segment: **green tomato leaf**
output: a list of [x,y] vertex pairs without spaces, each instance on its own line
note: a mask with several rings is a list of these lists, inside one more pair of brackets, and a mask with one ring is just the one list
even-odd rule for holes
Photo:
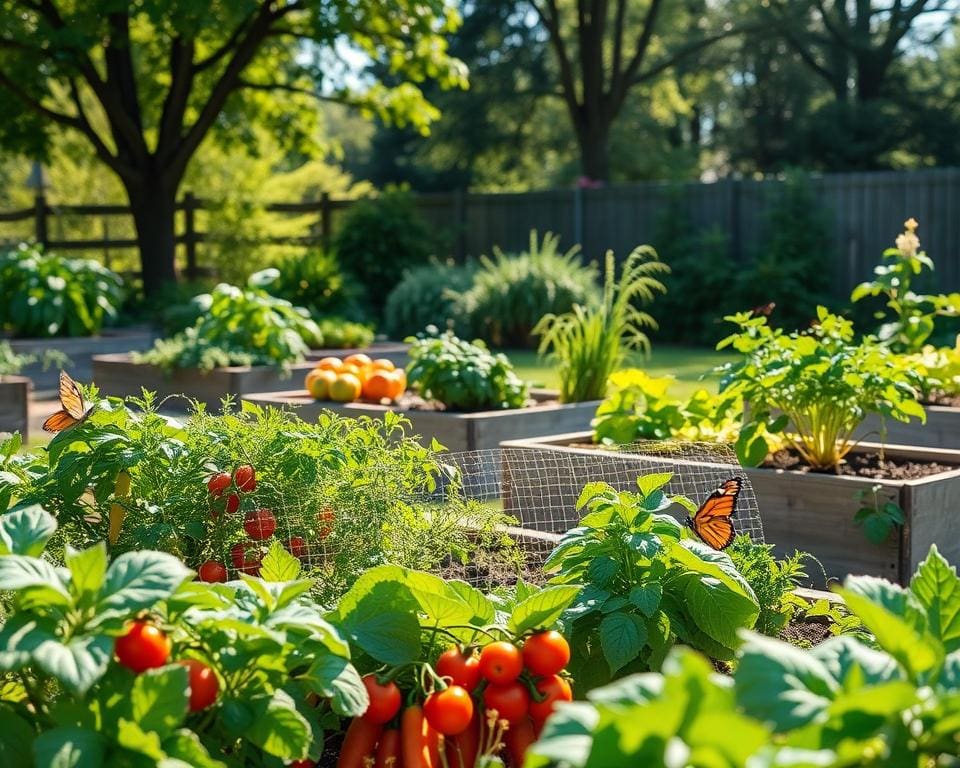
[[16,554],[37,557],[43,552],[47,542],[56,531],[57,525],[55,518],[39,505],[31,505],[26,507],[15,509],[5,514],[0,515],[0,554]]
[[66,606],[72,603],[70,595],[60,576],[52,565],[46,561],[33,557],[18,555],[0,556],[0,582],[5,590],[17,593],[17,599],[22,607],[49,605]]
[[512,611],[508,625],[509,630],[518,635],[531,630],[552,627],[572,604],[580,592],[580,587],[576,585],[553,585],[544,588],[519,602]]
[[910,583],[910,590],[924,608],[926,613],[928,630],[943,643],[945,650],[950,653],[960,648],[960,580],[955,567],[950,565],[939,553],[936,546],[932,546],[927,558],[920,564]]
[[79,601],[85,604],[92,600],[99,591],[103,585],[108,565],[108,560],[105,541],[82,551],[75,550],[68,545],[65,549],[65,564],[71,574],[71,586]]
[[135,678],[130,694],[130,700],[132,719],[145,730],[157,732],[161,738],[171,735],[183,720],[187,712],[189,698],[188,669],[181,664],[172,664],[156,669],[148,670]]
[[267,553],[263,558],[260,570],[260,578],[267,582],[288,582],[297,579],[301,571],[300,561],[284,548],[280,541],[274,540],[271,544]]
[[[418,617],[418,605],[404,584],[385,581],[369,587],[364,597],[353,604],[350,611],[339,616],[340,626],[365,652],[382,662],[395,665],[413,661],[420,656],[420,623]],[[338,613],[344,608],[342,601]]]
[[283,690],[275,690],[272,695],[251,697],[249,703],[254,716],[253,721],[243,734],[245,738],[268,754],[284,760],[295,760],[304,758],[311,743],[312,731],[309,723],[296,709],[292,698]]
[[614,613],[604,617],[599,628],[601,646],[610,669],[611,674],[615,674],[623,667],[641,655],[647,639],[647,627],[641,618],[632,614],[622,613]]
[[25,720],[13,711],[4,707],[0,707],[0,762],[7,768],[25,768],[32,765],[31,746],[34,736],[33,727]]
[[100,635],[75,635],[66,645],[56,640],[44,643],[36,648],[32,654],[34,663],[59,681],[70,691],[79,696],[83,696],[105,673],[113,654],[114,644],[112,637]]
[[45,732],[38,736],[33,744],[33,754],[36,766],[46,768],[100,768],[104,765],[105,745],[103,737],[95,731],[72,727],[60,727]]
[[137,723],[125,718],[119,718],[117,725],[117,744],[125,749],[148,758],[156,764],[160,764],[166,756],[161,746],[160,736],[155,732],[147,730]]
[[121,554],[108,568],[98,605],[101,618],[110,618],[119,614],[129,614],[152,607],[155,603],[170,596],[192,574],[179,559],[166,553],[153,551],[138,551]]
[[338,714],[345,717],[359,716],[365,712],[369,704],[369,696],[358,672],[347,659],[331,654],[324,654],[315,660],[304,678],[304,682],[312,687],[319,694],[330,699],[333,710]]
[[645,584],[636,586],[632,588],[629,594],[629,601],[640,610],[643,615],[650,619],[657,612],[663,592],[663,585],[658,581],[652,581]]
[[162,748],[169,758],[179,760],[193,768],[226,768],[226,764],[211,757],[195,733],[187,729],[182,729],[177,731],[163,741]]

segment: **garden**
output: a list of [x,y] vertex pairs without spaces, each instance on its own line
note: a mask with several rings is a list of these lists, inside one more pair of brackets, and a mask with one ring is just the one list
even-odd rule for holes
[[960,183],[951,146],[960,7],[950,2],[709,4],[548,0],[325,2],[122,3],[0,0],[0,93],[11,105],[0,128],[0,757],[8,768],[820,768],[960,766],[960,289],[955,206]]

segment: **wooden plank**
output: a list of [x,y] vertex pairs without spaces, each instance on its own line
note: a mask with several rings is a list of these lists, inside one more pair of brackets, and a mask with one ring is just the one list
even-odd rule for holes
[[0,376],[0,432],[20,432],[24,443],[29,439],[29,429],[28,409],[31,387],[31,382],[29,378],[21,376]]

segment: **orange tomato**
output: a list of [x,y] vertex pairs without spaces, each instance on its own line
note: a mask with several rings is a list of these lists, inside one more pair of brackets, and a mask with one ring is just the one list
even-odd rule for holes
[[392,400],[395,400],[403,394],[406,388],[406,374],[402,369],[398,369],[389,373],[390,389],[387,396]]
[[372,361],[372,365],[374,369],[391,372],[395,370],[396,368],[395,364],[390,360],[385,358],[379,358]]
[[363,383],[363,398],[377,402],[388,398],[392,399],[391,393],[395,386],[392,375],[388,372],[378,371],[374,371],[370,377]]
[[316,363],[315,369],[339,371],[343,368],[344,362],[339,358],[329,356],[323,358]]
[[331,389],[333,384],[337,377],[337,373],[328,369],[314,369],[306,376],[306,387],[310,395],[317,400],[329,400],[331,397]]
[[355,353],[344,358],[343,362],[348,365],[354,365],[361,369],[371,365],[373,362],[369,356],[363,353]]
[[352,373],[339,373],[330,386],[330,398],[335,401],[340,402],[352,402],[360,397],[362,390],[362,385],[360,379]]

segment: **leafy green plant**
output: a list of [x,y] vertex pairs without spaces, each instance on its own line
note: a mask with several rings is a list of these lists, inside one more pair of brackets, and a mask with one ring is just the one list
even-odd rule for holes
[[526,768],[634,765],[681,765],[699,768],[754,768],[758,766],[913,766],[954,765],[960,757],[960,625],[960,583],[955,570],[933,547],[906,589],[875,577],[849,577],[840,592],[849,608],[873,635],[870,643],[849,635],[833,637],[808,651],[746,631],[732,680],[714,673],[708,661],[690,650],[677,648],[664,662],[663,672],[635,675],[588,694],[588,701],[559,705],[525,763]]
[[803,565],[809,555],[797,551],[781,560],[777,560],[773,554],[774,546],[755,542],[747,535],[741,534],[735,538],[728,551],[734,565],[750,586],[760,606],[760,610],[754,629],[764,635],[777,636],[787,625],[796,612],[797,602],[792,597],[793,590],[808,578]]
[[495,247],[493,258],[481,256],[471,287],[458,295],[455,310],[456,316],[466,318],[470,333],[500,347],[528,347],[533,345],[532,331],[544,315],[564,313],[572,310],[575,305],[593,305],[601,299],[596,283],[597,272],[595,264],[583,265],[577,245],[562,254],[559,249],[559,236],[547,232],[540,241],[536,230],[531,230],[528,250],[519,254],[508,254]]
[[918,352],[906,355],[908,363],[921,371],[924,377],[923,382],[923,396],[927,398],[941,394],[952,396],[960,394],[960,338],[958,338],[953,347],[944,347],[938,348],[931,345],[926,345]]
[[435,262],[407,270],[387,298],[384,314],[383,329],[390,338],[403,338],[418,333],[431,324],[459,333],[468,330],[456,310],[456,295],[470,289],[475,271],[473,264],[460,265],[448,260]]
[[650,344],[643,328],[656,328],[656,323],[650,315],[636,307],[635,302],[652,302],[656,292],[664,292],[665,288],[656,276],[669,271],[668,267],[657,259],[656,252],[648,246],[640,246],[630,253],[622,266],[619,281],[616,275],[616,265],[612,251],[607,252],[604,288],[601,301],[595,304],[575,304],[571,311],[560,315],[549,313],[543,316],[532,332],[542,337],[539,348],[540,354],[548,353],[557,365],[561,382],[560,395],[561,402],[580,402],[604,397],[609,376],[621,367],[629,349],[649,350]]
[[903,525],[905,521],[905,515],[903,509],[894,501],[880,495],[883,486],[875,485],[870,488],[860,491],[857,495],[857,500],[860,505],[854,516],[854,522],[863,529],[864,533],[868,540],[876,544],[881,544],[885,542],[896,528]]
[[734,442],[739,432],[742,418],[742,402],[735,396],[713,394],[704,389],[698,390],[685,402],[668,394],[673,377],[652,377],[640,369],[626,369],[610,375],[607,396],[599,405],[592,423],[595,441],[605,444],[629,444],[642,439],[661,440],[676,439],[707,442]]
[[369,325],[345,320],[341,318],[326,317],[318,321],[318,325],[320,333],[320,339],[316,342],[320,348],[331,349],[355,349],[368,347],[373,341],[375,337],[373,330]]
[[166,370],[178,368],[199,368],[204,371],[227,365],[270,365],[282,368],[302,359],[311,346],[318,346],[322,341],[321,331],[305,309],[293,306],[287,301],[275,298],[257,288],[244,289],[221,283],[210,293],[195,297],[192,301],[200,313],[194,325],[170,339],[159,340],[150,351],[135,355],[135,360],[156,365]]
[[743,312],[728,318],[739,330],[719,343],[718,349],[729,347],[742,354],[742,360],[721,365],[721,393],[738,395],[749,407],[736,446],[742,463],[756,466],[769,452],[768,434],[783,433],[785,439],[810,467],[819,470],[835,469],[855,444],[854,432],[869,413],[906,422],[914,417],[924,420],[926,415],[918,400],[922,376],[869,335],[855,344],[852,323],[819,307],[817,323],[809,329],[788,334],[769,327],[766,317]]
[[0,255],[0,329],[8,330],[18,337],[90,336],[98,334],[107,320],[115,318],[123,298],[122,281],[120,277],[93,260],[67,258],[43,252],[39,247],[22,243],[17,247]]
[[606,483],[587,483],[576,507],[588,510],[577,527],[567,532],[543,565],[546,572],[554,574],[549,583],[583,585],[577,599],[564,616],[573,650],[572,673],[583,691],[630,672],[657,668],[678,639],[719,659],[731,659],[737,644],[737,630],[754,626],[760,609],[756,597],[729,557],[705,545],[665,511],[675,503],[694,513],[697,505],[684,497],[666,495],[664,488],[672,478],[671,472],[638,476],[638,493],[618,492]]
[[248,282],[253,287],[261,288],[273,296],[289,301],[292,305],[305,308],[315,317],[344,315],[356,319],[363,319],[361,308],[362,289],[351,275],[344,270],[334,252],[314,248],[299,253],[286,255],[272,267],[262,270],[251,275]]
[[[57,524],[53,517],[35,505],[0,516],[0,583],[15,592],[0,631],[0,751],[17,765],[187,765],[209,768],[228,765],[267,766],[318,756],[331,714],[360,715],[369,703],[366,691],[350,660],[349,645],[338,629],[326,621],[318,605],[305,597],[311,582],[297,579],[300,564],[277,547],[262,570],[275,584],[252,579],[216,586],[190,583],[191,574],[176,558],[160,552],[132,551],[109,562],[104,542],[84,550],[66,549],[63,568],[56,568],[41,555]],[[309,697],[324,698],[324,707],[308,706]],[[150,641],[137,639],[145,623]]]
[[25,367],[41,361],[44,370],[54,366],[63,368],[70,364],[70,358],[59,350],[45,350],[41,355],[27,354],[17,354],[8,342],[0,340],[0,380],[5,376],[17,376]]
[[409,353],[411,361],[407,369],[408,382],[417,388],[423,397],[441,402],[450,409],[467,411],[472,410],[519,408],[525,406],[528,395],[528,386],[516,374],[508,358],[502,353],[492,354],[481,340],[471,342],[457,338],[450,330],[440,334],[435,327],[428,327],[426,332],[408,339],[411,345]]
[[418,212],[413,197],[405,190],[393,189],[371,198],[353,204],[346,213],[335,235],[333,246],[346,268],[366,290],[373,312],[378,314],[382,311],[389,293],[402,277],[404,270],[426,263],[438,246],[437,237]]
[[881,263],[874,268],[874,279],[860,284],[852,292],[850,301],[857,302],[867,297],[883,296],[893,316],[891,320],[880,326],[877,334],[880,341],[901,352],[919,352],[935,330],[936,317],[957,317],[960,313],[960,293],[931,295],[917,293],[913,290],[914,280],[922,276],[925,270],[933,271],[934,262],[920,247],[920,240],[916,233],[919,224],[911,217],[904,224],[904,232],[897,236],[895,247],[884,250],[883,258],[890,263]]

